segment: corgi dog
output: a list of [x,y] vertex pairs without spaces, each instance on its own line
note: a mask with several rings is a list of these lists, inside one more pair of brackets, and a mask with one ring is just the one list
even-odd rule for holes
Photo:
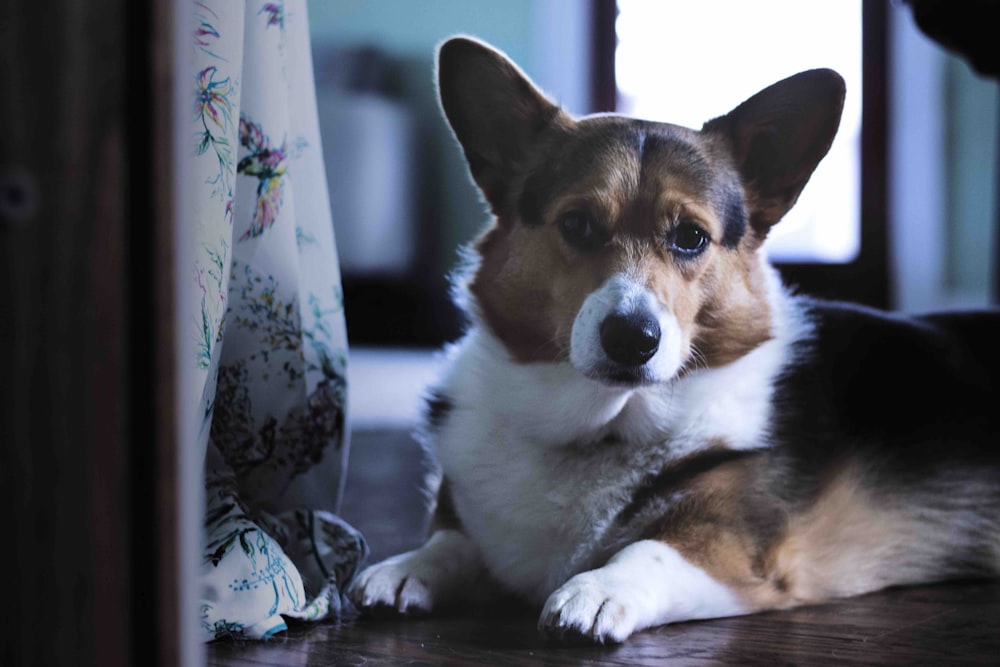
[[575,118],[550,101],[506,55],[472,38],[456,37],[439,47],[437,72],[441,106],[493,218],[477,242],[464,286],[471,327],[451,351],[449,367],[431,393],[424,435],[440,469],[429,539],[423,546],[365,569],[348,590],[361,611],[426,612],[473,598],[494,586],[540,606],[539,629],[548,636],[613,643],[660,624],[794,607],[894,586],[973,576],[995,576],[1000,568],[1000,313],[954,313],[910,317],[796,295],[783,286],[761,250],[769,231],[792,206],[837,132],[845,94],[843,79],[832,70],[808,70],[772,85],[698,130],[606,114]]

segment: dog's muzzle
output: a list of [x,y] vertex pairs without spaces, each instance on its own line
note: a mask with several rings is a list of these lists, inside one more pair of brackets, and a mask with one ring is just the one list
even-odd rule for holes
[[681,333],[675,317],[661,304],[646,286],[622,274],[611,278],[586,298],[574,321],[571,338],[570,362],[587,377],[607,385],[632,388],[668,381],[674,376],[680,366]]
[[612,313],[603,320],[600,327],[600,342],[605,353],[610,360],[623,366],[635,367],[642,366],[654,356],[659,348],[661,336],[660,326],[655,318],[648,311],[641,310],[625,313]]

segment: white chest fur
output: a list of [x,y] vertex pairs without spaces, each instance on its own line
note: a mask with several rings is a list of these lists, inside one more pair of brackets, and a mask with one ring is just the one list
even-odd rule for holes
[[766,447],[772,383],[788,355],[788,340],[781,335],[725,368],[694,372],[670,384],[638,389],[609,387],[584,377],[569,364],[518,364],[511,361],[501,343],[483,329],[475,329],[455,348],[453,361],[441,387],[454,406],[431,443],[450,488],[464,530],[478,547],[489,570],[507,587],[540,602],[571,576],[585,569],[601,565],[616,545],[609,544],[609,530],[643,478],[711,443],[723,442],[732,449]]

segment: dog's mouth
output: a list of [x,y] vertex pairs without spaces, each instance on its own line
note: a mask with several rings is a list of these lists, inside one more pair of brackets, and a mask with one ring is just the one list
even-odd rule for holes
[[583,374],[590,379],[612,387],[621,388],[636,388],[656,384],[657,380],[649,368],[644,365],[629,366],[612,363],[605,363],[586,371]]

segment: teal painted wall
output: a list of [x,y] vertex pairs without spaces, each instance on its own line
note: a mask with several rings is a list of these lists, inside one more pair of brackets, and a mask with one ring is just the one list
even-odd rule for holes
[[533,60],[530,40],[532,8],[532,0],[506,0],[499,2],[476,0],[309,0],[311,34],[314,44],[333,42],[344,44],[375,43],[393,55],[408,57],[419,56],[428,57],[434,45],[454,33],[467,33],[487,40],[528,65]]
[[946,162],[948,197],[947,233],[948,237],[947,288],[961,302],[978,306],[1000,295],[992,294],[997,248],[997,170],[998,126],[1000,122],[1000,91],[995,80],[976,75],[965,61],[951,56],[945,69],[947,153]]
[[487,212],[470,180],[463,159],[438,109],[433,71],[435,48],[450,35],[465,34],[481,38],[510,55],[541,87],[572,113],[587,113],[589,86],[589,1],[574,0],[308,0],[311,38],[318,71],[322,66],[322,54],[334,48],[374,46],[392,58],[399,71],[399,101],[416,117],[420,201],[417,206],[423,219],[413,223],[436,237],[428,270],[444,274],[455,265],[457,247],[471,241],[488,221]]

